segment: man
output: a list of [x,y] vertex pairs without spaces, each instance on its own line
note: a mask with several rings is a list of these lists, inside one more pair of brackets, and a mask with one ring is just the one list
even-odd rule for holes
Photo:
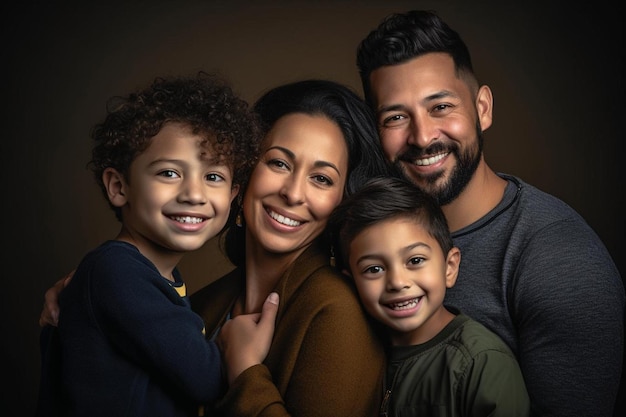
[[456,246],[461,249],[463,260],[456,285],[447,292],[445,302],[482,323],[502,337],[518,357],[530,395],[533,414],[545,416],[611,416],[617,395],[622,366],[625,295],[621,277],[607,250],[597,235],[574,210],[555,197],[547,194],[513,176],[494,172],[484,160],[482,134],[492,123],[493,97],[489,86],[477,84],[468,49],[458,34],[432,12],[412,11],[389,16],[358,45],[357,60],[365,96],[376,112],[382,147],[388,159],[398,166],[413,183],[436,197],[443,208]]

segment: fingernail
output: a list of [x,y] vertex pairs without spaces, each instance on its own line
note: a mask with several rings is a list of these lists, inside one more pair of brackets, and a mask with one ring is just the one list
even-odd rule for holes
[[268,296],[268,301],[269,301],[274,304],[278,304],[279,297],[277,293],[273,292]]

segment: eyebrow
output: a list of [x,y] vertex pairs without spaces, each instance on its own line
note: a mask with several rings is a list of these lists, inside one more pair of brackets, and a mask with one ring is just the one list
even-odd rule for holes
[[[419,247],[422,247],[427,249],[432,250],[431,246],[426,243],[422,242],[416,242],[405,247],[401,248],[402,252],[410,251]],[[356,259],[355,263],[357,264],[363,261],[374,258],[375,259],[381,258],[381,255],[378,253],[369,253],[363,255]]]
[[[317,160],[313,163],[315,167],[328,167],[334,169],[341,178],[341,173],[336,165],[327,161],[321,160]],[[290,159],[296,159],[296,155],[290,150],[286,148],[279,146],[271,146],[273,147],[268,147],[264,154],[271,150],[276,149],[286,154]]]
[[[420,100],[420,103],[426,103],[448,97],[458,97],[458,95],[448,90],[442,90],[435,93],[431,94]],[[390,105],[382,106],[377,109],[377,114],[393,111],[399,111],[397,110],[407,111],[407,106],[403,104],[392,104]]]

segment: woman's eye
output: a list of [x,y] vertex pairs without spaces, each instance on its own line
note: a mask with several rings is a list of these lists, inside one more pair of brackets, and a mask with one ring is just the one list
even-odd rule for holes
[[268,165],[273,166],[280,169],[284,169],[288,168],[288,166],[283,160],[279,160],[275,159],[276,160],[272,160],[268,161]]
[[329,178],[323,175],[317,175],[313,177],[316,182],[331,186],[335,183]]

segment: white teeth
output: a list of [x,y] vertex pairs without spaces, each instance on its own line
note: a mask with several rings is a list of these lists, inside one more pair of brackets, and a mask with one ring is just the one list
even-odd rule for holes
[[278,214],[270,210],[269,214],[273,219],[282,224],[288,225],[293,227],[298,226],[302,223],[301,222],[293,220],[284,216]]
[[184,223],[191,223],[195,224],[200,223],[204,220],[202,218],[187,216],[173,216],[172,219],[179,222]]
[[413,164],[420,166],[425,166],[433,164],[439,161],[449,154],[450,153],[443,153],[445,154],[440,154],[432,157],[421,159],[416,160]]
[[398,303],[389,304],[389,307],[395,310],[401,310],[414,308],[417,304],[419,300],[419,298],[414,298],[416,299],[413,299]]

